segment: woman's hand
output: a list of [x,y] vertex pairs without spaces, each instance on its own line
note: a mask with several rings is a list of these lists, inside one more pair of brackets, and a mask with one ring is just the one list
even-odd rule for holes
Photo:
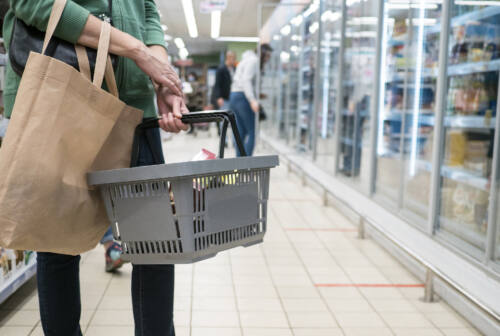
[[188,130],[188,125],[182,123],[181,119],[183,114],[190,113],[186,106],[182,97],[180,97],[171,93],[169,88],[163,87],[159,87],[156,91],[158,108],[161,119],[159,122],[160,127],[165,131],[173,133],[177,133]]
[[[138,66],[143,71],[159,86],[163,86],[169,88],[173,94],[182,97],[182,84],[178,76],[171,66],[168,60],[168,56],[163,46],[155,45],[148,47],[142,42],[132,36],[113,27],[112,26],[109,52],[113,54],[129,58],[133,60]],[[78,40],[78,44],[96,49],[98,46],[102,23],[97,17],[90,15]]]
[[[182,83],[179,77],[165,57],[158,57],[158,53],[151,47],[146,47],[144,44],[137,53],[135,57],[133,58],[138,67],[149,76],[156,85],[161,87],[165,87],[169,89],[171,93],[179,97],[183,97],[182,90]],[[161,48],[161,46],[155,46]]]

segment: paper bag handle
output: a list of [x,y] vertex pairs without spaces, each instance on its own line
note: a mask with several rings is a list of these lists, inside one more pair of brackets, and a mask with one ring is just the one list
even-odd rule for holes
[[44,54],[53,35],[61,17],[64,10],[66,4],[66,0],[54,0],[53,6],[51,12],[48,23],[44,40],[42,50],[42,54]]
[[[105,77],[108,88],[112,94],[118,97],[118,92],[113,68],[108,54],[109,48],[111,30],[111,26],[108,22],[102,21],[101,30],[97,52],[96,63],[94,73],[93,84],[100,88],[102,85],[103,80]],[[51,12],[48,23],[42,49],[42,54],[44,54],[59,22],[67,2],[66,0],[54,0],[53,6]],[[75,45],[75,49],[81,73],[90,80],[90,66],[84,46]]]

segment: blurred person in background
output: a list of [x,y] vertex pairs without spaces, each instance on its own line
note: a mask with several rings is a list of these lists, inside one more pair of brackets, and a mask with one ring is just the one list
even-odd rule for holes
[[[232,85],[230,99],[230,108],[235,114],[238,128],[247,155],[252,156],[255,144],[255,121],[260,109],[258,100],[256,96],[256,83],[258,71],[261,71],[270,58],[273,50],[269,44],[263,44],[260,46],[261,56],[260,63],[256,51],[249,50],[244,53],[242,57],[242,61],[237,66]],[[237,147],[237,156],[242,156]]]
[[[115,73],[121,100],[127,104],[144,111],[144,118],[157,117],[154,100],[156,95],[160,117],[159,126],[164,130],[175,134],[188,127],[180,121],[182,114],[189,112],[183,100],[181,81],[169,62],[159,15],[154,0],[119,1],[103,0],[68,0],[55,31],[55,36],[70,43],[97,49],[102,23],[100,18],[119,23],[118,28],[112,27],[109,52],[120,57]],[[81,307],[79,276],[80,256],[38,252],[37,257],[37,285],[42,328],[45,336],[82,336],[80,327]],[[136,336],[174,336],[173,311],[174,289],[174,265],[133,265],[131,289]],[[10,40],[16,18],[44,33],[47,27],[54,0],[9,0],[10,8],[4,18],[3,31],[6,46],[10,48]],[[140,152],[138,165],[143,166],[164,163],[159,131],[157,127],[139,139]],[[3,93],[6,117],[10,118],[21,79],[8,63],[6,70],[5,88]],[[119,246],[112,245],[116,247],[109,256],[119,256]],[[110,239],[103,244],[114,244]]]
[[225,61],[225,63],[218,68],[216,74],[216,78],[214,86],[212,92],[211,102],[215,109],[221,109],[225,110],[229,109],[229,101],[234,73],[234,69],[236,64],[236,54],[232,51],[227,51]]

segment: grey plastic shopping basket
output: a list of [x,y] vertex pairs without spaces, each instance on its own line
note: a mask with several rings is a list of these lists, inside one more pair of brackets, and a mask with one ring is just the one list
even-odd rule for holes
[[[219,152],[219,159],[139,167],[135,167],[138,156],[138,142],[134,141],[131,168],[88,173],[89,185],[99,187],[113,231],[115,239],[122,241],[123,259],[138,264],[173,264],[190,263],[216,256],[218,252],[239,246],[249,246],[262,242],[266,229],[270,168],[276,167],[279,163],[278,156],[244,157],[224,159],[225,140],[228,124],[231,125],[240,153],[245,154],[232,111],[209,111],[191,113],[183,117],[183,122],[190,124],[223,121]],[[154,118],[144,122],[137,127],[135,139],[148,128],[158,127],[158,119]]]

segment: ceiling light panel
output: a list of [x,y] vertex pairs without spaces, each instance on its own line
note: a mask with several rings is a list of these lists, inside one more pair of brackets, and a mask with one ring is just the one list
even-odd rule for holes
[[198,36],[198,29],[194,12],[193,4],[192,0],[182,0],[182,4],[185,16],[186,23],[190,37],[193,38],[197,38]]

